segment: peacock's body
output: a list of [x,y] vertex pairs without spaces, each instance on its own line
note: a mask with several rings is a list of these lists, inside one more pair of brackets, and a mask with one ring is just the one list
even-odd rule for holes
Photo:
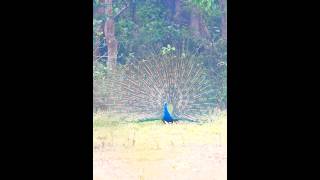
[[163,108],[163,112],[162,119],[164,122],[172,123],[174,119],[171,114],[172,113],[171,109],[169,112],[168,105],[165,101],[165,103]]
[[118,71],[117,76],[109,80],[109,95],[112,97],[109,104],[112,109],[118,112],[137,115],[139,119],[157,118],[167,122],[172,122],[181,119],[198,120],[198,117],[212,109],[215,103],[214,94],[214,83],[208,75],[206,68],[202,65],[192,60],[180,58],[168,58],[163,60],[159,59],[147,60],[126,64]]

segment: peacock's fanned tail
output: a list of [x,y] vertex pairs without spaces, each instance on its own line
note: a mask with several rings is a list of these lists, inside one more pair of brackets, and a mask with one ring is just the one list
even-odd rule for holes
[[199,116],[209,111],[215,105],[213,82],[209,77],[205,66],[193,60],[178,58],[168,58],[163,60],[156,59],[152,60],[145,60],[126,64],[118,70],[117,74],[108,79],[107,80],[110,86],[107,90],[110,97],[107,106],[115,112],[129,114],[127,115],[134,114],[137,119],[159,119],[163,118],[164,103],[172,104],[172,110],[171,114],[175,119],[197,121]]

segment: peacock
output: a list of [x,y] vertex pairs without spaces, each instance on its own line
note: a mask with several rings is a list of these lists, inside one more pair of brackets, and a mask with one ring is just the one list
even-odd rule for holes
[[165,101],[163,109],[163,113],[162,118],[163,122],[168,123],[173,123],[174,118],[173,118],[171,114],[172,112],[171,107],[169,112],[169,110],[168,105]]
[[118,113],[123,113],[129,115],[135,115],[139,121],[161,120],[165,123],[172,123],[176,121],[184,121],[198,122],[201,116],[211,110],[216,105],[215,96],[214,80],[208,75],[208,71],[204,65],[192,59],[179,57],[179,58],[172,57],[170,58],[155,58],[150,60],[134,61],[121,66],[117,71],[117,75],[108,79],[109,88],[107,89],[109,97],[108,108]]

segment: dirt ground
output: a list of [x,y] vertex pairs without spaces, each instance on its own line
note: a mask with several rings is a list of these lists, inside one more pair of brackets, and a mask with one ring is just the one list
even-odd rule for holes
[[94,180],[176,180],[227,180],[227,158],[226,135],[226,118],[221,118],[214,122],[203,125],[187,124],[183,124],[165,125],[160,122],[129,125],[120,125],[109,127],[100,127],[94,129],[94,154],[93,164]]

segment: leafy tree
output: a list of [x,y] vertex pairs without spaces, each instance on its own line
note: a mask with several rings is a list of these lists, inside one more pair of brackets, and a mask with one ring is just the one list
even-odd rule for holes
[[108,20],[106,10],[105,1],[111,1],[114,32],[112,36],[118,44],[114,50],[114,63],[126,64],[129,61],[136,61],[156,55],[160,56],[167,55],[175,55],[178,57],[183,55],[190,54],[197,56],[197,60],[202,62],[210,69],[210,73],[217,78],[221,88],[221,104],[225,104],[226,97],[222,98],[226,90],[226,66],[227,62],[226,57],[226,36],[227,32],[226,15],[226,0],[119,0],[115,1],[107,0],[93,0],[94,7],[93,32],[93,61],[100,62],[105,66],[109,60],[107,58],[111,45],[107,43],[108,37],[104,28]]

